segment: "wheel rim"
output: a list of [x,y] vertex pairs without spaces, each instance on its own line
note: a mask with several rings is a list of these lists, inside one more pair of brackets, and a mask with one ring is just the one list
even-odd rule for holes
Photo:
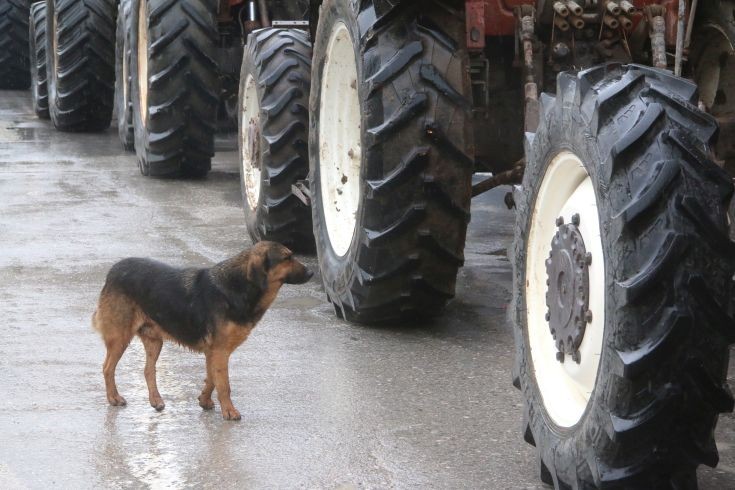
[[242,103],[240,128],[241,134],[241,155],[242,177],[248,204],[251,210],[256,210],[259,202],[261,181],[260,148],[260,107],[257,90],[257,85],[253,76],[249,75],[246,82]]
[[137,48],[138,58],[138,69],[139,107],[143,125],[147,125],[148,107],[147,99],[148,97],[148,71],[147,67],[148,57],[148,37],[147,14],[147,0],[141,0],[138,15],[138,44]]
[[[559,427],[571,427],[581,420],[595,387],[602,349],[605,320],[605,271],[597,202],[592,181],[578,156],[567,151],[558,154],[550,163],[539,190],[534,210],[528,241],[526,265],[526,308],[528,336],[534,375],[548,415]],[[547,314],[551,309],[547,304],[547,294],[550,290],[546,283],[549,279],[548,262],[552,253],[552,242],[560,229],[560,216],[565,223],[578,222],[577,229],[591,258],[589,266],[588,308],[592,315],[585,320],[586,326],[578,349],[579,363],[571,355],[565,355],[560,362],[559,353]]]
[[345,23],[339,22],[333,28],[327,48],[321,90],[319,141],[320,183],[322,206],[331,247],[338,256],[344,256],[348,251],[355,233],[360,197],[361,143],[361,125],[357,67],[351,35]]

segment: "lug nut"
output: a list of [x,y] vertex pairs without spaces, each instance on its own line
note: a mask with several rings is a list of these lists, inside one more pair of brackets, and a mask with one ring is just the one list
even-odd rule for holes
[[582,363],[581,362],[581,354],[579,351],[575,351],[572,355],[572,359],[578,364]]
[[563,352],[560,351],[556,353],[556,360],[561,363],[565,362],[564,361],[564,357],[565,357]]
[[593,319],[593,315],[590,309],[585,312],[585,320],[587,323],[591,323]]
[[556,221],[556,226],[558,227],[562,227],[560,226],[564,225],[564,218],[562,217],[558,217]]
[[574,214],[572,217],[572,221],[573,225],[578,226],[579,226],[581,221],[580,216],[579,214]]
[[587,265],[591,265],[592,263],[592,254],[589,252],[587,252],[585,256],[585,261]]

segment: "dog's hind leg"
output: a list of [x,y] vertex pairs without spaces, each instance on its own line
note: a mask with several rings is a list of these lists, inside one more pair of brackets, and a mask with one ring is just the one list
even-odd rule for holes
[[163,342],[161,338],[152,337],[144,334],[140,334],[140,338],[144,346],[146,354],[146,360],[144,373],[149,392],[149,399],[151,406],[158,411],[162,411],[166,406],[157,388],[156,371],[156,364],[162,348]]
[[208,351],[205,355],[206,363],[206,375],[205,384],[199,397],[198,398],[200,406],[205,410],[210,410],[214,408],[214,403],[212,399],[212,394],[215,387],[213,379],[214,379],[212,370],[211,355]]
[[107,397],[109,402],[112,406],[122,406],[126,405],[126,401],[118,392],[115,380],[115,373],[116,367],[119,361],[129,344],[131,339],[120,336],[104,339],[107,350],[106,357],[103,366],[103,373],[105,381]]

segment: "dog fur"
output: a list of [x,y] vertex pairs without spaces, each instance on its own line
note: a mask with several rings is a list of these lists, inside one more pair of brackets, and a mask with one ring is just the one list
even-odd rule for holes
[[283,284],[304,284],[313,274],[284,246],[271,242],[260,242],[252,248],[209,269],[179,269],[149,259],[129,258],[115,264],[109,272],[92,320],[94,328],[100,332],[107,350],[103,370],[108,401],[112,406],[122,406],[127,403],[117,390],[115,379],[116,366],[132,339],[137,335],[144,345],[146,356],[144,373],[148,388],[150,404],[160,412],[165,406],[156,384],[156,364],[164,341],[171,341],[205,354],[207,376],[198,403],[206,410],[214,408],[212,393],[216,387],[223,418],[227,420],[238,420],[242,417],[231,401],[228,370],[229,358],[233,351],[244,342],[273,302]]

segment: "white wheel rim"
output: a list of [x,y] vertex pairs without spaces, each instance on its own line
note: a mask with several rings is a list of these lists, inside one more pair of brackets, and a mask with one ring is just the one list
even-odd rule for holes
[[322,206],[329,238],[333,251],[340,257],[347,254],[355,233],[360,197],[361,143],[361,120],[358,87],[357,65],[351,36],[345,24],[339,21],[333,28],[327,48],[321,90],[319,139],[320,183]]
[[[528,239],[526,270],[526,299],[528,335],[533,365],[533,372],[548,414],[559,427],[571,427],[578,423],[584,414],[595,386],[603,343],[605,319],[605,271],[597,201],[592,181],[579,158],[571,152],[565,151],[557,155],[549,165],[538,193]],[[579,349],[582,361],[578,365],[569,354],[565,356],[563,363],[556,359],[557,350],[546,316],[548,309],[546,304],[547,280],[546,261],[551,251],[552,240],[557,231],[556,219],[562,216],[567,224],[575,213],[580,215],[579,228],[587,251],[592,254],[592,262],[589,268],[589,308],[592,313],[592,320],[586,327],[585,334]]]
[[138,78],[137,76],[139,91],[139,106],[142,122],[144,126],[147,124],[148,108],[147,97],[148,99],[148,71],[147,67],[148,57],[148,37],[147,14],[147,0],[141,0],[138,15],[138,44],[137,48],[138,56]]
[[259,202],[261,181],[260,153],[259,149],[260,137],[260,107],[258,97],[256,81],[252,75],[248,75],[242,100],[240,130],[241,134],[241,165],[242,177],[249,206],[251,210],[256,210]]

